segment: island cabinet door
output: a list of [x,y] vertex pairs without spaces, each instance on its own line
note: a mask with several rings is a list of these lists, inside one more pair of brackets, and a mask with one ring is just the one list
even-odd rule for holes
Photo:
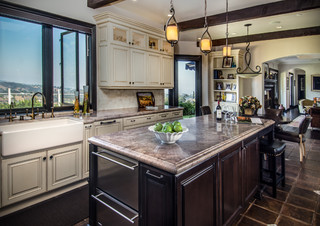
[[242,206],[242,175],[241,152],[242,146],[241,142],[237,144],[219,154],[219,166],[220,188],[220,221],[222,225],[228,225],[232,223],[238,215],[241,210]]
[[141,164],[140,167],[140,191],[139,198],[140,196],[139,213],[140,217],[139,226],[173,226],[174,224],[174,183],[174,176],[168,173],[163,171],[147,165]]
[[217,160],[217,156],[203,163],[194,167],[181,175],[177,176],[177,226],[211,225],[210,226],[218,225],[218,208],[217,210],[218,202],[218,192]]
[[243,195],[245,204],[246,202],[247,204],[250,200],[258,190],[259,182],[259,143],[257,138],[253,137],[244,142],[242,155],[243,153],[243,189],[244,195]]

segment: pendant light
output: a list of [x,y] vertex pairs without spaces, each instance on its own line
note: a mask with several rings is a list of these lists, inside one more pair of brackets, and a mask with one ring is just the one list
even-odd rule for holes
[[175,11],[174,9],[172,0],[170,2],[170,12],[171,16],[170,17],[166,23],[165,28],[164,26],[165,32],[165,37],[167,41],[168,42],[170,43],[172,47],[176,44],[178,43],[179,39],[179,31],[178,26],[176,20],[174,16],[175,15]]
[[228,46],[228,34],[229,36],[228,29],[228,0],[226,0],[226,45],[227,46],[223,47],[223,55],[224,57],[229,56],[231,56],[231,46]]
[[204,23],[205,30],[201,37],[200,44],[200,48],[201,52],[202,52],[206,55],[212,51],[212,39],[208,31],[207,16],[207,0],[205,0],[205,25]]
[[255,71],[250,67],[251,59],[251,55],[249,47],[250,46],[250,42],[248,41],[249,29],[249,27],[253,24],[245,24],[244,26],[248,27],[247,28],[247,42],[246,52],[244,58],[246,65],[246,67],[242,72],[240,67],[237,68],[237,73],[240,77],[247,78],[255,77],[261,74],[261,68],[258,64],[255,68],[256,68],[256,71]]

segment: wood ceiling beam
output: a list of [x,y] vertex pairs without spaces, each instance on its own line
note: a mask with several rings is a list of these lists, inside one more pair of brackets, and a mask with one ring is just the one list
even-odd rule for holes
[[[256,34],[247,36],[242,36],[238,37],[228,38],[228,44],[231,44],[244,43],[248,40],[251,42],[258,41],[288,38],[305,36],[316,35],[320,35],[320,26],[316,27],[314,27],[299,29],[289,30],[274,32],[260,34]],[[225,45],[226,41],[225,37],[224,39],[217,39],[212,41],[214,47],[215,46],[220,46]]]
[[[312,9],[316,8],[320,8],[320,0],[286,0],[282,1],[260,5],[238,10],[228,12],[229,19],[229,23],[247,20],[265,17],[294,12]],[[181,22],[178,23],[178,25],[180,30],[183,31],[194,29],[203,28],[204,24],[204,17],[195,19]],[[209,16],[207,18],[208,26],[213,26],[227,23],[226,22],[226,13],[223,13],[215,15]]]
[[87,6],[94,9],[99,8],[103,6],[108,5],[112,3],[114,3],[122,0],[87,0]]

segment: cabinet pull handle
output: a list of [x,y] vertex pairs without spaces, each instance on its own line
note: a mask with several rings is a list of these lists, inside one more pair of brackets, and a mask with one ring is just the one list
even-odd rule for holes
[[86,128],[91,128],[93,126],[91,125],[87,126],[84,127]]
[[[133,224],[135,223],[134,220],[139,217],[139,214],[134,210],[129,207],[126,206],[117,200],[110,196],[106,194],[101,191],[101,193],[95,196],[93,195],[91,195],[91,197],[99,202],[103,205],[105,206],[125,219]],[[108,199],[116,203],[127,210],[134,214],[136,214],[131,218],[129,217],[125,215],[126,214],[120,212],[120,211],[109,205],[99,198],[102,195]],[[98,188],[97,190],[99,191]]]
[[158,179],[162,179],[163,177],[163,175],[158,176],[151,173],[150,174],[150,170],[147,170],[146,173],[148,175]]
[[54,159],[53,158],[52,154],[50,157],[50,160]]
[[43,157],[43,161],[47,160],[46,159],[46,157]]
[[93,152],[92,153],[92,154],[104,159],[112,162],[116,164],[120,165],[133,171],[134,171],[137,166],[138,168],[138,163],[134,163],[130,162],[131,163],[134,165],[130,166],[126,164],[122,163],[111,158],[109,158],[105,156],[100,154],[100,151],[99,153]]
[[167,116],[165,115],[161,115],[162,118],[163,116],[163,118]]
[[135,122],[134,118],[132,121],[131,119],[131,122]]
[[178,112],[176,112],[172,114],[176,115],[180,115],[179,114]]
[[147,117],[147,120],[150,120],[151,118],[152,117]]
[[114,121],[100,122],[100,125],[106,125],[116,123],[116,120],[112,120]]

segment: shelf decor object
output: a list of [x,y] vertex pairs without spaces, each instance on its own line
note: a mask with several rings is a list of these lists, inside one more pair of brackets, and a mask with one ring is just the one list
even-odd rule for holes
[[255,97],[251,96],[243,96],[245,97],[241,97],[239,100],[240,113],[243,115],[245,115],[252,116],[256,114],[258,109],[262,107],[259,100]]
[[231,46],[228,46],[228,34],[229,36],[228,29],[228,0],[226,0],[226,45],[227,46],[223,47],[223,56],[226,57],[231,56]]
[[166,24],[164,28],[165,32],[165,36],[166,40],[170,43],[172,47],[176,44],[178,43],[179,39],[179,31],[178,27],[177,22],[174,16],[175,15],[175,11],[174,9],[172,0],[170,2],[170,13],[171,15]]
[[255,77],[261,74],[261,68],[258,64],[256,67],[256,71],[253,70],[250,66],[251,61],[251,57],[250,48],[249,50],[250,42],[248,41],[249,31],[249,27],[253,24],[245,24],[244,26],[248,27],[247,28],[247,41],[246,52],[244,58],[246,66],[244,70],[240,67],[237,68],[237,73],[240,77],[247,78]]
[[200,44],[200,48],[201,52],[202,52],[206,55],[212,51],[212,40],[211,36],[208,31],[207,16],[207,0],[205,0],[205,22],[204,26],[205,30],[201,37]]

